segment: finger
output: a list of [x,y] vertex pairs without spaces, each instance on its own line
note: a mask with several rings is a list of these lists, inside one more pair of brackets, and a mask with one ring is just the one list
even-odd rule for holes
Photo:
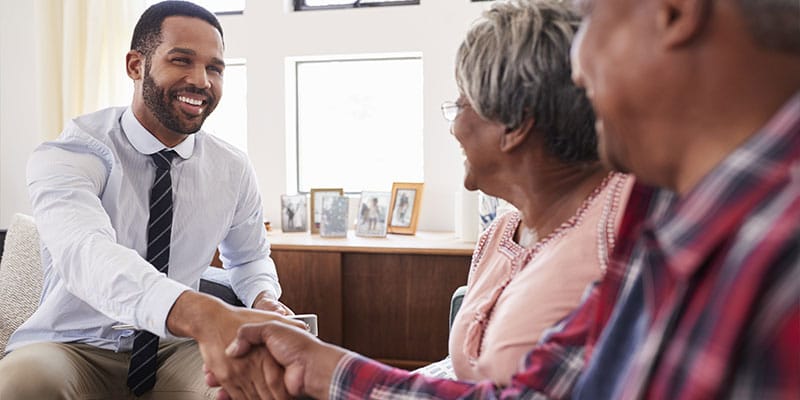
[[276,300],[264,299],[258,301],[254,308],[264,311],[274,312],[284,316],[294,315],[294,312],[288,307],[284,304]]
[[[237,336],[228,346],[225,351],[226,355],[233,357],[240,357],[245,355],[249,352],[252,347],[251,342],[246,339]],[[259,344],[256,342],[252,342],[252,344]]]
[[282,307],[276,307],[274,308],[259,307],[259,310],[267,313],[271,313],[271,318],[266,318],[262,321],[274,320],[282,322],[286,324],[295,326],[302,329],[305,329],[305,323],[301,321],[289,318],[282,313],[289,311],[287,312],[291,312],[291,310],[285,309]]
[[272,395],[268,381],[272,378],[271,374],[275,374],[276,370],[273,368],[274,362],[269,354],[264,347],[260,347],[249,355],[249,359],[257,361],[257,366],[254,366],[248,370],[252,382],[255,390],[259,399],[271,399],[276,398]]
[[276,399],[289,399],[291,398],[284,384],[284,368],[279,365],[266,350],[263,360],[263,375],[266,380],[266,385],[268,389],[268,393],[258,393],[263,396],[266,394],[270,395]]
[[261,299],[254,308],[259,309],[263,311],[275,312],[281,314],[282,314],[282,307],[281,303],[275,300],[267,299]]
[[308,329],[308,326],[304,321],[284,317],[276,321],[282,322],[288,325],[291,325],[305,331],[306,330]]
[[[262,335],[262,330],[268,329],[268,323],[251,323],[240,326],[237,332],[237,336],[234,340],[226,349],[226,354],[231,357],[240,357],[248,353],[254,344],[255,345],[264,344],[266,335]],[[306,329],[306,324],[301,321],[292,321],[293,325]]]
[[289,307],[282,303],[279,303],[282,307],[285,312],[284,316],[285,315],[295,315],[295,314]]
[[[243,399],[252,400],[258,400],[262,399],[258,392],[257,386],[255,381],[250,381],[243,389],[246,397],[243,397]],[[264,377],[257,377],[259,381],[263,381]],[[270,399],[267,396],[266,399]],[[258,368],[253,368],[256,369]]]
[[216,399],[217,400],[232,400],[232,397],[224,390],[226,389],[221,389],[217,392]]
[[205,371],[204,373],[205,379],[206,384],[210,387],[218,387],[220,386],[220,382],[216,379],[216,377],[213,373],[209,371]]
[[247,399],[247,398],[241,388],[235,387],[228,387],[221,389],[226,393],[224,394],[228,396],[228,399],[237,399],[235,400],[243,399]]

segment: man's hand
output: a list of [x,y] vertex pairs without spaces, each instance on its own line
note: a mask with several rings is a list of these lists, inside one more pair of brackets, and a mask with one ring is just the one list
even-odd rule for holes
[[267,296],[266,292],[261,292],[256,298],[252,305],[252,308],[265,311],[275,312],[282,315],[294,315],[294,312],[289,308],[283,304],[276,300],[274,300]]
[[276,313],[230,306],[215,298],[196,292],[186,291],[177,299],[167,319],[167,326],[170,332],[177,336],[193,337],[198,343],[206,368],[213,373],[220,385],[235,399],[286,398],[285,392],[281,387],[279,391],[267,384],[265,377],[280,371],[265,371],[265,369],[280,368],[268,363],[270,359],[265,349],[255,352],[252,357],[233,359],[225,355],[225,349],[236,336],[238,328],[246,323],[273,321],[304,328],[305,323],[286,318]]
[[[283,378],[284,373],[282,367],[276,363],[276,362],[264,346],[253,349],[254,350],[245,358],[251,367],[249,373],[256,376],[251,376],[255,382],[255,377],[266,382],[266,389],[263,387],[255,389],[260,399],[289,399],[293,397],[285,389]],[[204,364],[203,369],[206,383],[211,387],[218,387],[222,385],[217,379],[213,372]],[[238,399],[241,397],[232,397],[224,387],[217,393],[216,400],[227,400]]]
[[[334,370],[346,351],[338,347],[321,342],[315,337],[300,329],[276,322],[266,322],[264,323],[248,324],[241,327],[236,338],[227,349],[227,354],[238,359],[244,357],[249,358],[258,355],[258,351],[264,349],[263,344],[269,350],[270,360],[265,360],[265,365],[276,362],[279,366],[264,369],[271,387],[278,381],[282,379],[286,389],[292,396],[305,395],[322,399],[327,398]],[[211,386],[220,386],[217,377],[213,374],[206,374],[206,381]],[[236,396],[226,391],[224,384],[218,398],[227,399]]]

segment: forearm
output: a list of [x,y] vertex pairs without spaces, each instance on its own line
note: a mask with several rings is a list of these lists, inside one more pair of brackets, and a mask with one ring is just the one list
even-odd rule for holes
[[[500,388],[488,381],[474,383],[427,377],[387,366],[360,356],[351,354],[341,359],[332,378],[332,385],[326,388],[323,398],[340,399],[352,400],[378,397],[395,398],[449,398],[453,399],[470,398],[493,399],[510,399],[521,398],[544,399],[543,395],[522,387]],[[316,392],[307,391],[310,395],[317,396],[320,392],[318,388]]]
[[214,297],[197,292],[187,290],[180,295],[173,305],[167,317],[166,324],[168,331],[176,336],[183,337],[190,337],[200,341],[205,339],[209,334],[208,332],[216,331],[216,323],[215,319],[225,316],[228,312],[230,307],[220,300]]

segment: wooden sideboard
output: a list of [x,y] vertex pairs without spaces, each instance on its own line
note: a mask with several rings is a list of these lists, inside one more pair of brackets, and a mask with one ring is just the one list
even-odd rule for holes
[[283,292],[281,301],[298,313],[316,313],[319,318],[319,337],[324,340],[398,367],[411,369],[442,359],[447,353],[449,303],[452,293],[458,286],[465,285],[474,244],[456,240],[452,233],[436,233],[418,232],[415,236],[389,235],[385,238],[358,238],[350,231],[347,238],[325,238],[307,233],[282,233],[272,231],[269,237]]

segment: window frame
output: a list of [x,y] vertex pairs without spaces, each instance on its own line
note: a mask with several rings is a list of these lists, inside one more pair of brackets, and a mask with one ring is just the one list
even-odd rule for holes
[[374,7],[395,6],[418,5],[420,4],[420,0],[383,1],[374,3],[362,3],[358,0],[353,1],[353,3],[349,4],[330,5],[320,6],[307,5],[305,0],[293,0],[294,11],[328,10],[333,9],[350,9]]

